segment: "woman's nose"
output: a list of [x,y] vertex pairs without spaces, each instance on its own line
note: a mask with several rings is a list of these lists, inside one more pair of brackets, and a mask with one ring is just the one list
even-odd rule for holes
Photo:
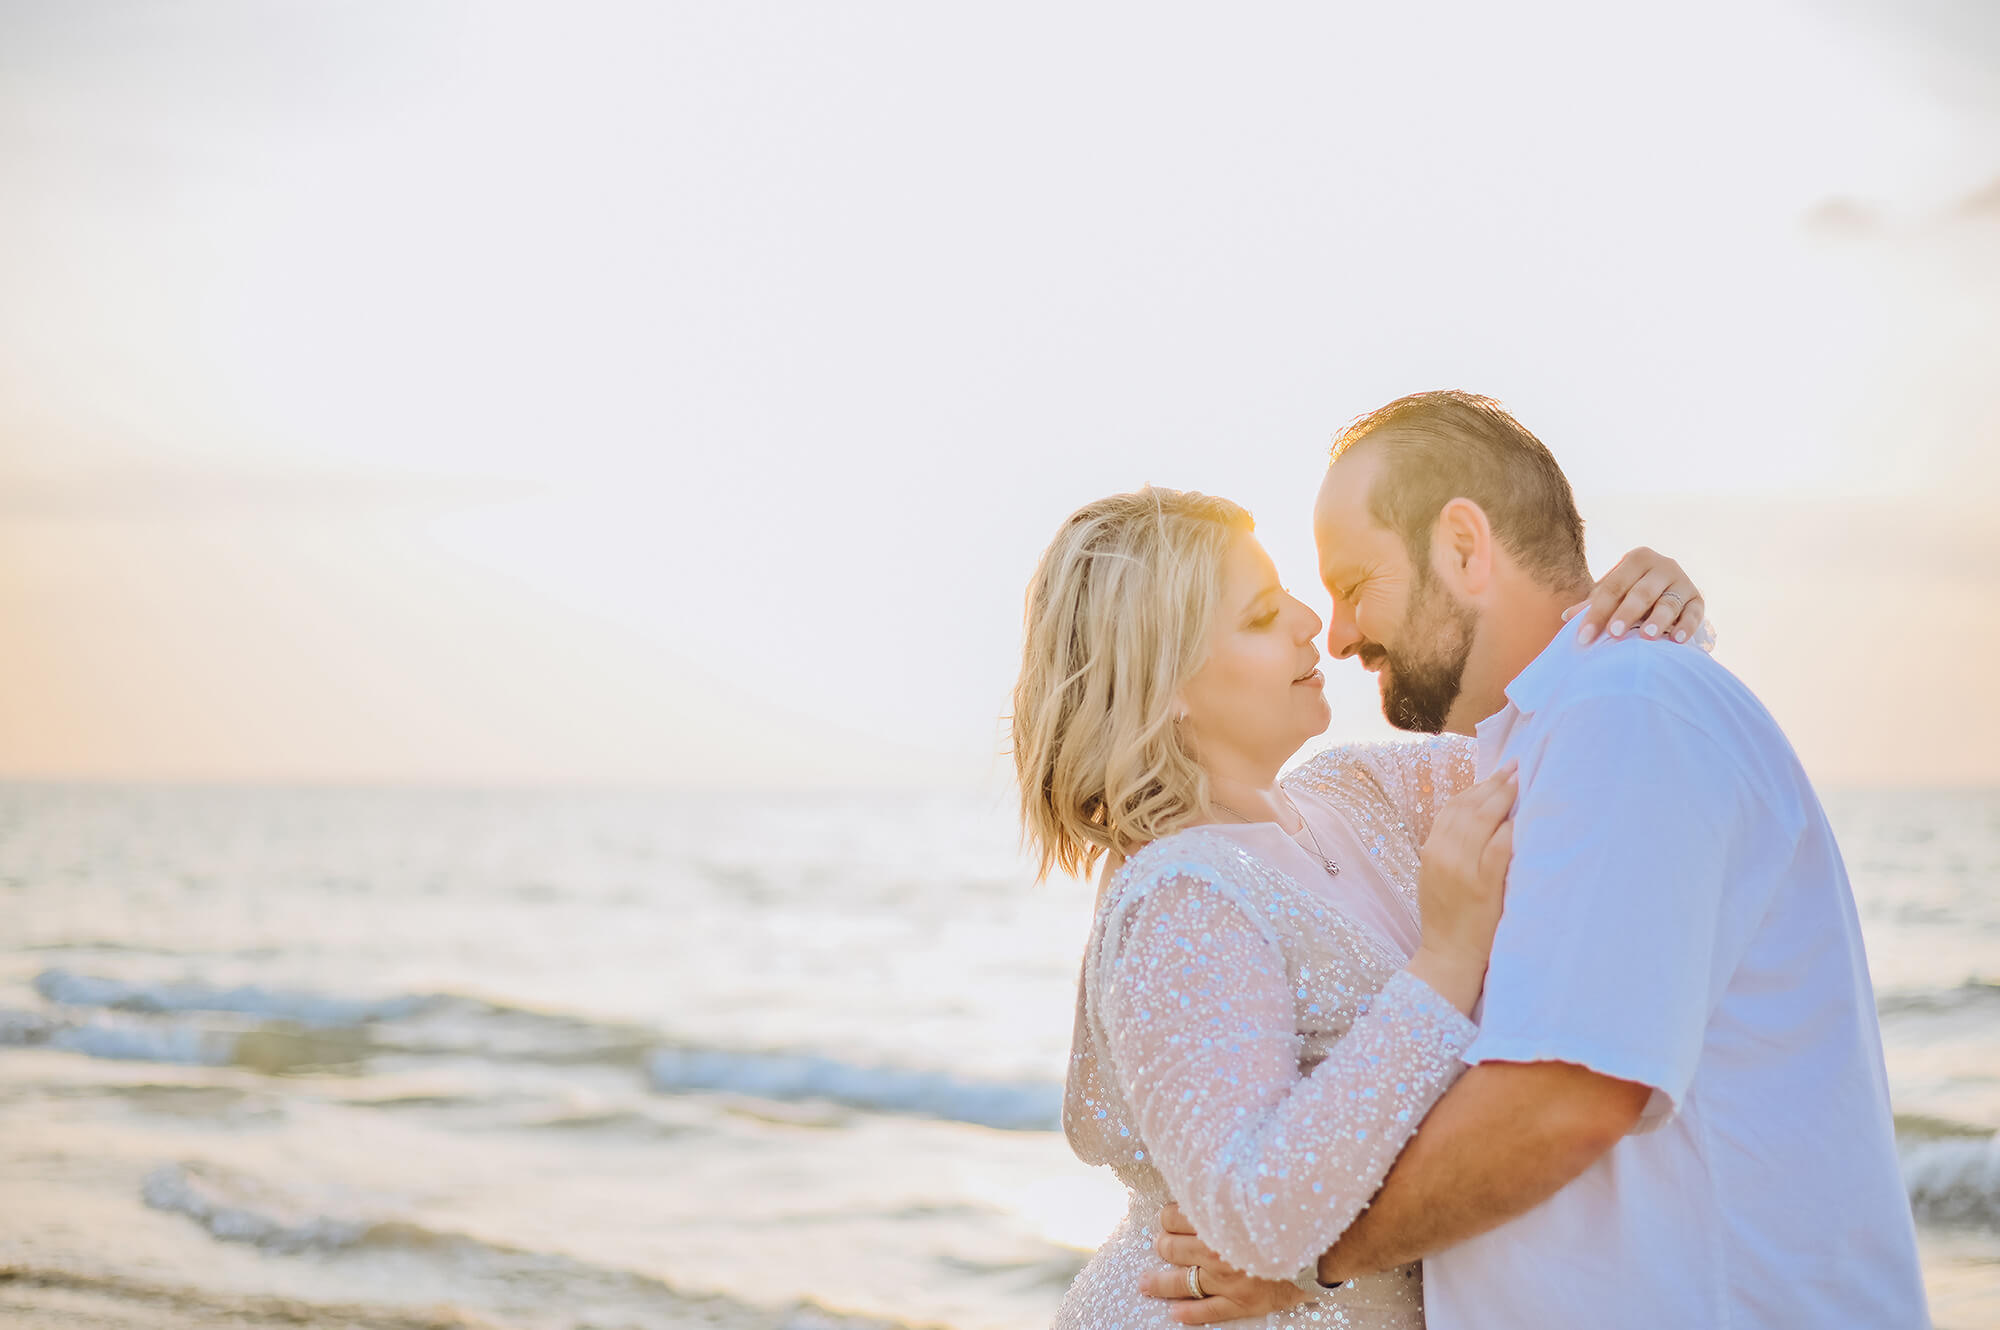
[[1323,625],[1318,615],[1301,601],[1300,608],[1304,611],[1303,630],[1299,640],[1302,644],[1309,643],[1319,635]]

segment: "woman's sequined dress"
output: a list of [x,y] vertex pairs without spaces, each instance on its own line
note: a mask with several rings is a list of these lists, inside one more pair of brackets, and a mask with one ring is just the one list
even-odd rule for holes
[[[1285,778],[1285,787],[1341,873],[1336,878],[1273,823],[1197,827],[1146,846],[1106,884],[1085,952],[1064,1114],[1068,1138],[1081,1159],[1112,1167],[1131,1192],[1131,1210],[1072,1285],[1056,1317],[1057,1330],[1173,1327],[1169,1303],[1138,1292],[1141,1276],[1161,1265],[1151,1246],[1159,1210],[1169,1197],[1179,1202],[1201,1237],[1229,1263],[1259,1276],[1289,1280],[1314,1262],[1369,1202],[1418,1122],[1459,1073],[1475,1028],[1451,1004],[1402,969],[1416,943],[1417,852],[1442,801],[1472,781],[1471,741],[1445,738],[1332,749]],[[1360,1279],[1250,1327],[1421,1327],[1423,1319],[1419,1265]]]

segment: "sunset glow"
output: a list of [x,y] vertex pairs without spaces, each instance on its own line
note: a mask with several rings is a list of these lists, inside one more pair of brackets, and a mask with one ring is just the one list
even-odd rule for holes
[[[1992,520],[2000,398],[1991,369],[2000,299],[2000,97],[1974,11],[1720,6],[1658,22],[1581,5],[1435,16],[1010,10],[1005,22],[918,7],[766,14],[689,7],[546,10],[425,6],[14,7],[0,32],[0,130],[14,206],[0,223],[0,604],[14,644],[0,669],[0,768],[15,774],[108,778],[798,784],[992,781],[1024,581],[1055,521],[1086,498],[1150,481],[1219,492],[1252,506],[1288,580],[1311,586],[1306,514],[1327,438],[1348,417],[1410,389],[1453,384],[1501,397],[1550,444],[1577,482],[1599,567],[1638,541],[1674,553],[1708,590],[1728,662],[1764,695],[1822,779],[1859,784],[2000,780],[2000,709],[1979,665],[2000,649]],[[1382,732],[1359,673],[1330,679],[1338,735]]]

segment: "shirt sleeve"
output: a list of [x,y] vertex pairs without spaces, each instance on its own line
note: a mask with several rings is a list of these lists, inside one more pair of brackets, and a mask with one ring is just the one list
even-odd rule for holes
[[1701,730],[1655,702],[1616,695],[1576,703],[1550,721],[1522,790],[1515,814],[1514,856],[1485,988],[1479,1032],[1466,1061],[1565,1061],[1654,1089],[1641,1126],[1656,1127],[1679,1108],[1694,1075],[1709,1019],[1720,993],[1717,953],[1726,868],[1751,798],[1728,755]]
[[1326,1060],[1302,1077],[1293,985],[1284,954],[1272,932],[1222,884],[1185,869],[1151,886],[1107,939],[1101,1015],[1115,1073],[1136,1121],[1142,1159],[1146,1152],[1203,1240],[1233,1265],[1261,1278],[1291,1279],[1332,1244],[1373,1197],[1394,1160],[1429,1108],[1463,1070],[1461,1055],[1475,1032],[1464,1016],[1420,980],[1400,972],[1369,1003]]

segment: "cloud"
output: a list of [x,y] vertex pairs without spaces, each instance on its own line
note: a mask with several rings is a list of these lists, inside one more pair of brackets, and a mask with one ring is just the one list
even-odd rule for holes
[[1800,225],[1810,235],[1835,241],[1899,237],[1919,237],[1936,226],[1967,222],[1988,222],[2000,220],[2000,176],[1961,194],[1942,207],[1924,216],[1898,219],[1873,202],[1838,195],[1824,199],[1801,214]]
[[2000,177],[1995,177],[1991,182],[1961,198],[1951,209],[1951,215],[1963,219],[1986,221],[2000,220]]
[[1809,233],[1823,237],[1841,239],[1875,235],[1883,229],[1883,220],[1879,211],[1872,206],[1849,198],[1836,197],[1827,199],[1808,210],[1801,219],[1802,225]]

